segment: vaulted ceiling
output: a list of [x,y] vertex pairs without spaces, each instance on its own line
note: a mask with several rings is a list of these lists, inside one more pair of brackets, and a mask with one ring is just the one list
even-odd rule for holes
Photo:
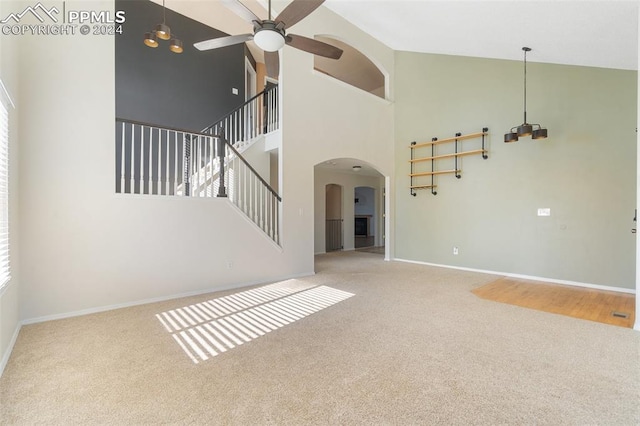
[[467,0],[327,0],[324,5],[394,50],[504,59],[522,60],[522,46],[530,46],[533,50],[528,56],[529,61],[634,70],[638,68],[638,1],[602,0],[598,1],[576,0],[515,0],[503,1]]
[[[518,60],[522,59],[521,47],[528,46],[534,50],[527,56],[529,61],[623,69],[638,69],[638,0],[492,0],[326,0],[323,6],[330,9],[394,50]],[[175,0],[166,4],[170,8],[230,34],[251,33],[251,26],[243,21],[218,1]],[[260,16],[265,15],[267,0],[242,0],[244,4]],[[274,2],[274,9],[282,8],[288,1]]]

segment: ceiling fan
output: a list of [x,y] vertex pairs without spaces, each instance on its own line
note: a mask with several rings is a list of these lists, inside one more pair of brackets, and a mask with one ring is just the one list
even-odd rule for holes
[[333,59],[339,59],[344,51],[336,47],[301,35],[287,34],[285,31],[300,21],[317,9],[326,0],[293,0],[275,19],[271,19],[271,0],[268,4],[268,19],[260,19],[254,13],[238,0],[220,0],[224,5],[243,19],[254,25],[253,34],[232,35],[203,41],[193,44],[199,50],[209,50],[238,44],[252,40],[264,51],[265,63],[268,76],[277,79],[279,72],[279,58],[278,51],[286,44],[295,48],[317,55]]

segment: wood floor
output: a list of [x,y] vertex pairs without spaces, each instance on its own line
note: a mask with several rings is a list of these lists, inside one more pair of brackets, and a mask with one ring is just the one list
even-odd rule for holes
[[558,314],[629,328],[633,327],[635,315],[635,295],[615,292],[536,282],[503,278],[471,291],[477,296],[485,299]]

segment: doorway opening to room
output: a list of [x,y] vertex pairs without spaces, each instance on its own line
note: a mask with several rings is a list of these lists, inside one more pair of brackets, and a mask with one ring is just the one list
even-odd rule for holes
[[341,250],[343,249],[343,233],[342,202],[342,195],[343,193],[342,186],[335,184],[326,184],[325,227],[325,248],[326,252]]
[[314,249],[316,254],[339,251],[364,251],[385,254],[387,259],[391,256],[387,252],[385,230],[386,211],[385,188],[388,180],[372,166],[360,160],[349,158],[341,158],[326,161],[315,166],[314,175],[315,206],[314,211],[315,236]]
[[363,186],[354,188],[354,249],[371,247],[375,246],[376,228],[376,218],[375,188]]

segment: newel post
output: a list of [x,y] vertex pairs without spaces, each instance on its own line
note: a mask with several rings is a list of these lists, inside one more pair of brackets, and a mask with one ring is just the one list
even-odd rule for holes
[[227,197],[225,181],[225,153],[226,145],[225,140],[221,137],[217,137],[217,148],[219,160],[220,167],[219,172],[219,188],[218,192],[217,197]]

